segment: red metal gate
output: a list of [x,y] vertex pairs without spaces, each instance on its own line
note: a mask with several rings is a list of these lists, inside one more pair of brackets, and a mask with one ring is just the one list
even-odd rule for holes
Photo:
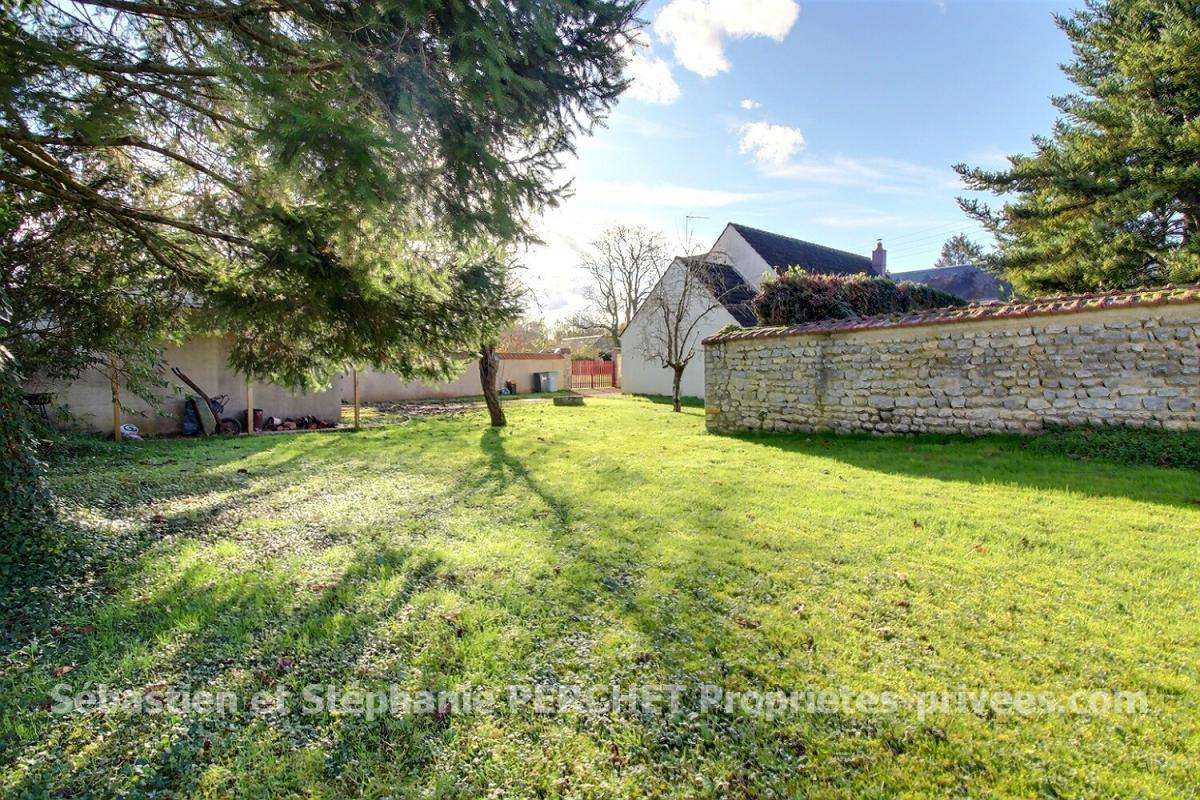
[[614,362],[601,360],[571,360],[571,389],[590,388],[615,388],[619,386],[617,382]]

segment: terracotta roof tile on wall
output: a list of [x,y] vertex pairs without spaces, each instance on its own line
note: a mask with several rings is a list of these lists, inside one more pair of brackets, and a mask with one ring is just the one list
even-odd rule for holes
[[900,328],[1002,319],[1045,316],[1115,308],[1143,307],[1200,302],[1200,283],[1186,286],[1168,286],[1076,295],[1064,295],[1021,301],[983,303],[934,309],[902,315],[882,315],[859,318],[822,320],[789,327],[768,327],[746,328],[715,335],[704,340],[704,344],[750,339],[781,337],[793,335],[853,332],[877,329]]

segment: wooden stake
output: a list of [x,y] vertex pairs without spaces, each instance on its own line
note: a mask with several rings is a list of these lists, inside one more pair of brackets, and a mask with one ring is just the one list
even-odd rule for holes
[[113,435],[114,441],[119,442],[122,440],[120,395],[119,376],[117,361],[115,356],[110,356],[110,372],[112,403]]
[[254,435],[254,419],[253,388],[251,380],[247,375],[246,384],[246,401],[247,405],[246,418],[246,426],[245,431],[247,435]]
[[360,426],[360,400],[359,389],[358,372],[356,368],[353,371],[353,411],[354,429],[358,430]]

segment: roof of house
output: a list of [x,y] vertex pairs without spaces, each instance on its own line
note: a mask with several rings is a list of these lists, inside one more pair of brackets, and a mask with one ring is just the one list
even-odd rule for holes
[[729,223],[768,265],[778,270],[794,266],[813,272],[825,274],[838,274],[873,273],[871,258],[735,223]]
[[998,279],[986,271],[970,263],[959,265],[893,273],[889,276],[897,282],[906,281],[921,283],[957,296],[967,301],[982,301],[997,300],[1011,296],[1011,285]]
[[756,324],[757,320],[751,308],[751,302],[757,294],[757,290],[752,286],[730,265],[707,261],[700,257],[682,259],[691,271],[703,284],[718,302],[732,315],[739,325],[747,326]]
[[762,327],[731,331],[709,337],[702,342],[706,344],[748,339],[781,337],[794,335],[854,332],[873,329],[900,328],[1011,318],[1035,317],[1115,308],[1148,307],[1172,304],[1200,303],[1200,283],[1186,286],[1167,286],[1076,295],[1061,295],[1022,301],[979,303],[958,307],[947,307],[899,315],[881,315],[859,318],[822,320],[789,327]]

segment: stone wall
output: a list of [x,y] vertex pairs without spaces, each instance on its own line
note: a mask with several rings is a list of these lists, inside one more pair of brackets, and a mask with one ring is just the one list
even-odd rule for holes
[[734,332],[705,341],[706,425],[710,431],[867,431],[891,434],[917,432],[1034,432],[1047,425],[1111,424],[1200,430],[1200,293],[1192,290],[1160,303],[1125,302],[1108,308],[1045,314],[967,312],[943,323],[844,325],[841,330],[797,332],[793,329]]

